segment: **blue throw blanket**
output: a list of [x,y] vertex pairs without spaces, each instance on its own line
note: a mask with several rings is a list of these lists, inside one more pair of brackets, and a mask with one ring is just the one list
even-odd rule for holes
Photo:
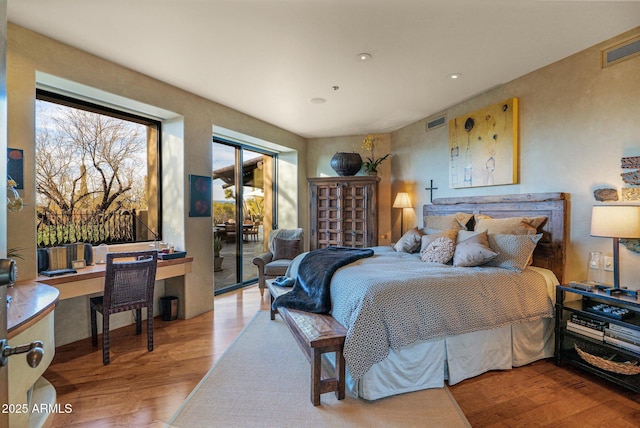
[[366,249],[343,247],[328,247],[309,252],[301,261],[298,269],[298,273],[291,291],[276,298],[273,303],[272,308],[284,307],[308,312],[325,314],[331,312],[330,283],[333,275],[337,269],[362,258],[370,257],[374,254],[372,249]]

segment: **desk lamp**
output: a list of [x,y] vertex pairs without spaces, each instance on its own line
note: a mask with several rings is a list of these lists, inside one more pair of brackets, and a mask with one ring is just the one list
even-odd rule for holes
[[613,238],[613,270],[614,284],[613,288],[609,287],[602,287],[608,295],[625,294],[637,298],[637,291],[628,289],[620,286],[619,273],[619,238],[640,238],[640,206],[624,205],[599,205],[592,208],[591,229],[591,236]]

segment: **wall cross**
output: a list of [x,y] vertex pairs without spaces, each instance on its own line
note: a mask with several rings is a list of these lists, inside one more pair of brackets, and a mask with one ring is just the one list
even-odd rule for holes
[[430,187],[424,189],[430,191],[430,201],[432,204],[433,198],[433,191],[439,189],[436,187],[434,187],[433,182],[433,180],[430,180]]

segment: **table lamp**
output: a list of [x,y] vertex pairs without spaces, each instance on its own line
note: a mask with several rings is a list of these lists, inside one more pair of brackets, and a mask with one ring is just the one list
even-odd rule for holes
[[404,213],[404,209],[412,207],[408,193],[404,192],[398,192],[392,206],[394,208],[398,208],[402,209],[401,222],[401,237],[404,233],[403,227]]
[[640,238],[640,206],[624,205],[599,205],[592,208],[591,229],[591,236],[613,238],[613,270],[614,284],[613,288],[609,287],[603,287],[608,295],[621,294],[625,294],[637,298],[637,291],[628,289],[620,286],[619,271],[619,238]]

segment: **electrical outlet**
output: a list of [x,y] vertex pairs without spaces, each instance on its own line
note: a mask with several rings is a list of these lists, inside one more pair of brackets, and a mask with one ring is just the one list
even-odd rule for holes
[[607,271],[613,271],[613,257],[607,256],[605,256],[604,259],[604,270]]

